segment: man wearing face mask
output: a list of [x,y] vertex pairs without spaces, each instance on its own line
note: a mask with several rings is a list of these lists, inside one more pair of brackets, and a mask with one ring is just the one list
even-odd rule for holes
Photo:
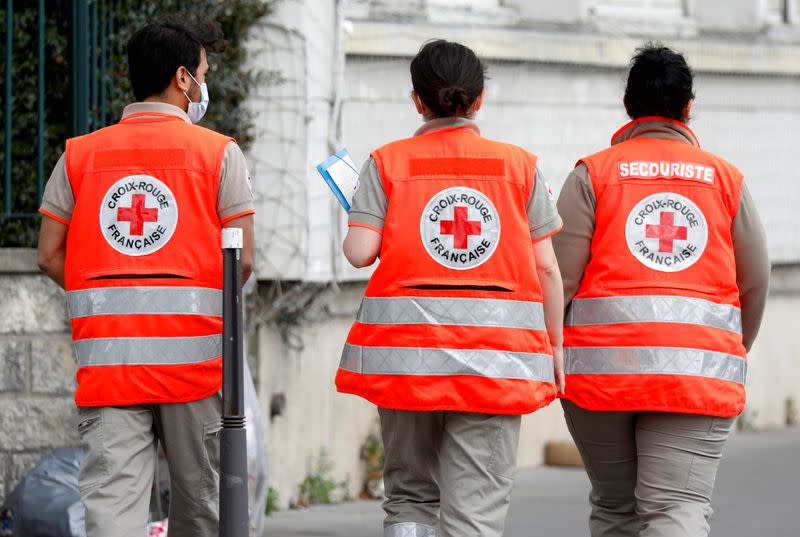
[[88,537],[141,537],[145,533],[158,441],[166,452],[171,483],[169,520],[171,537],[212,537],[218,533],[218,479],[221,394],[222,271],[221,230],[226,226],[244,229],[243,278],[246,282],[253,268],[253,202],[244,157],[233,139],[196,125],[210,103],[205,81],[209,67],[206,53],[220,51],[225,42],[217,25],[168,19],[142,27],[127,43],[128,62],[135,103],[125,107],[120,123],[69,141],[47,184],[41,209],[43,215],[39,245],[39,265],[66,293],[78,364],[76,400],[80,415],[78,429],[86,451],[79,477]]

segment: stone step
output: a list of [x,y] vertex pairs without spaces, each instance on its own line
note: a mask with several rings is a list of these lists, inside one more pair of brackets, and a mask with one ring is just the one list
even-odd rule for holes
[[584,467],[578,450],[573,441],[551,441],[546,443],[545,448],[545,460],[544,462],[546,466],[573,467]]

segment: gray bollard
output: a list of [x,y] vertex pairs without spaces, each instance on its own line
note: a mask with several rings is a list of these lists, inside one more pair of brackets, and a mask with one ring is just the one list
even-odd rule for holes
[[247,460],[243,374],[244,369],[241,268],[241,250],[243,243],[243,231],[238,228],[224,228],[222,232],[223,264],[223,409],[220,439],[220,481],[219,512],[220,518],[219,537],[248,537],[249,529]]

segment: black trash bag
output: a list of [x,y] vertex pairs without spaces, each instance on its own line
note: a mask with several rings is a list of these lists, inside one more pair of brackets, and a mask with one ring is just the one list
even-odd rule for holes
[[56,450],[44,459],[22,480],[7,498],[5,504],[13,512],[13,537],[85,537],[84,507],[81,501],[78,482],[79,469],[84,455],[83,448],[64,448]]

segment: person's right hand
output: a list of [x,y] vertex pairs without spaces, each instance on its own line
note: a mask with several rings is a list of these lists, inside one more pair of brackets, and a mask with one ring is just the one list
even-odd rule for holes
[[564,356],[563,347],[559,345],[557,346],[553,346],[554,374],[556,387],[559,394],[565,394]]

